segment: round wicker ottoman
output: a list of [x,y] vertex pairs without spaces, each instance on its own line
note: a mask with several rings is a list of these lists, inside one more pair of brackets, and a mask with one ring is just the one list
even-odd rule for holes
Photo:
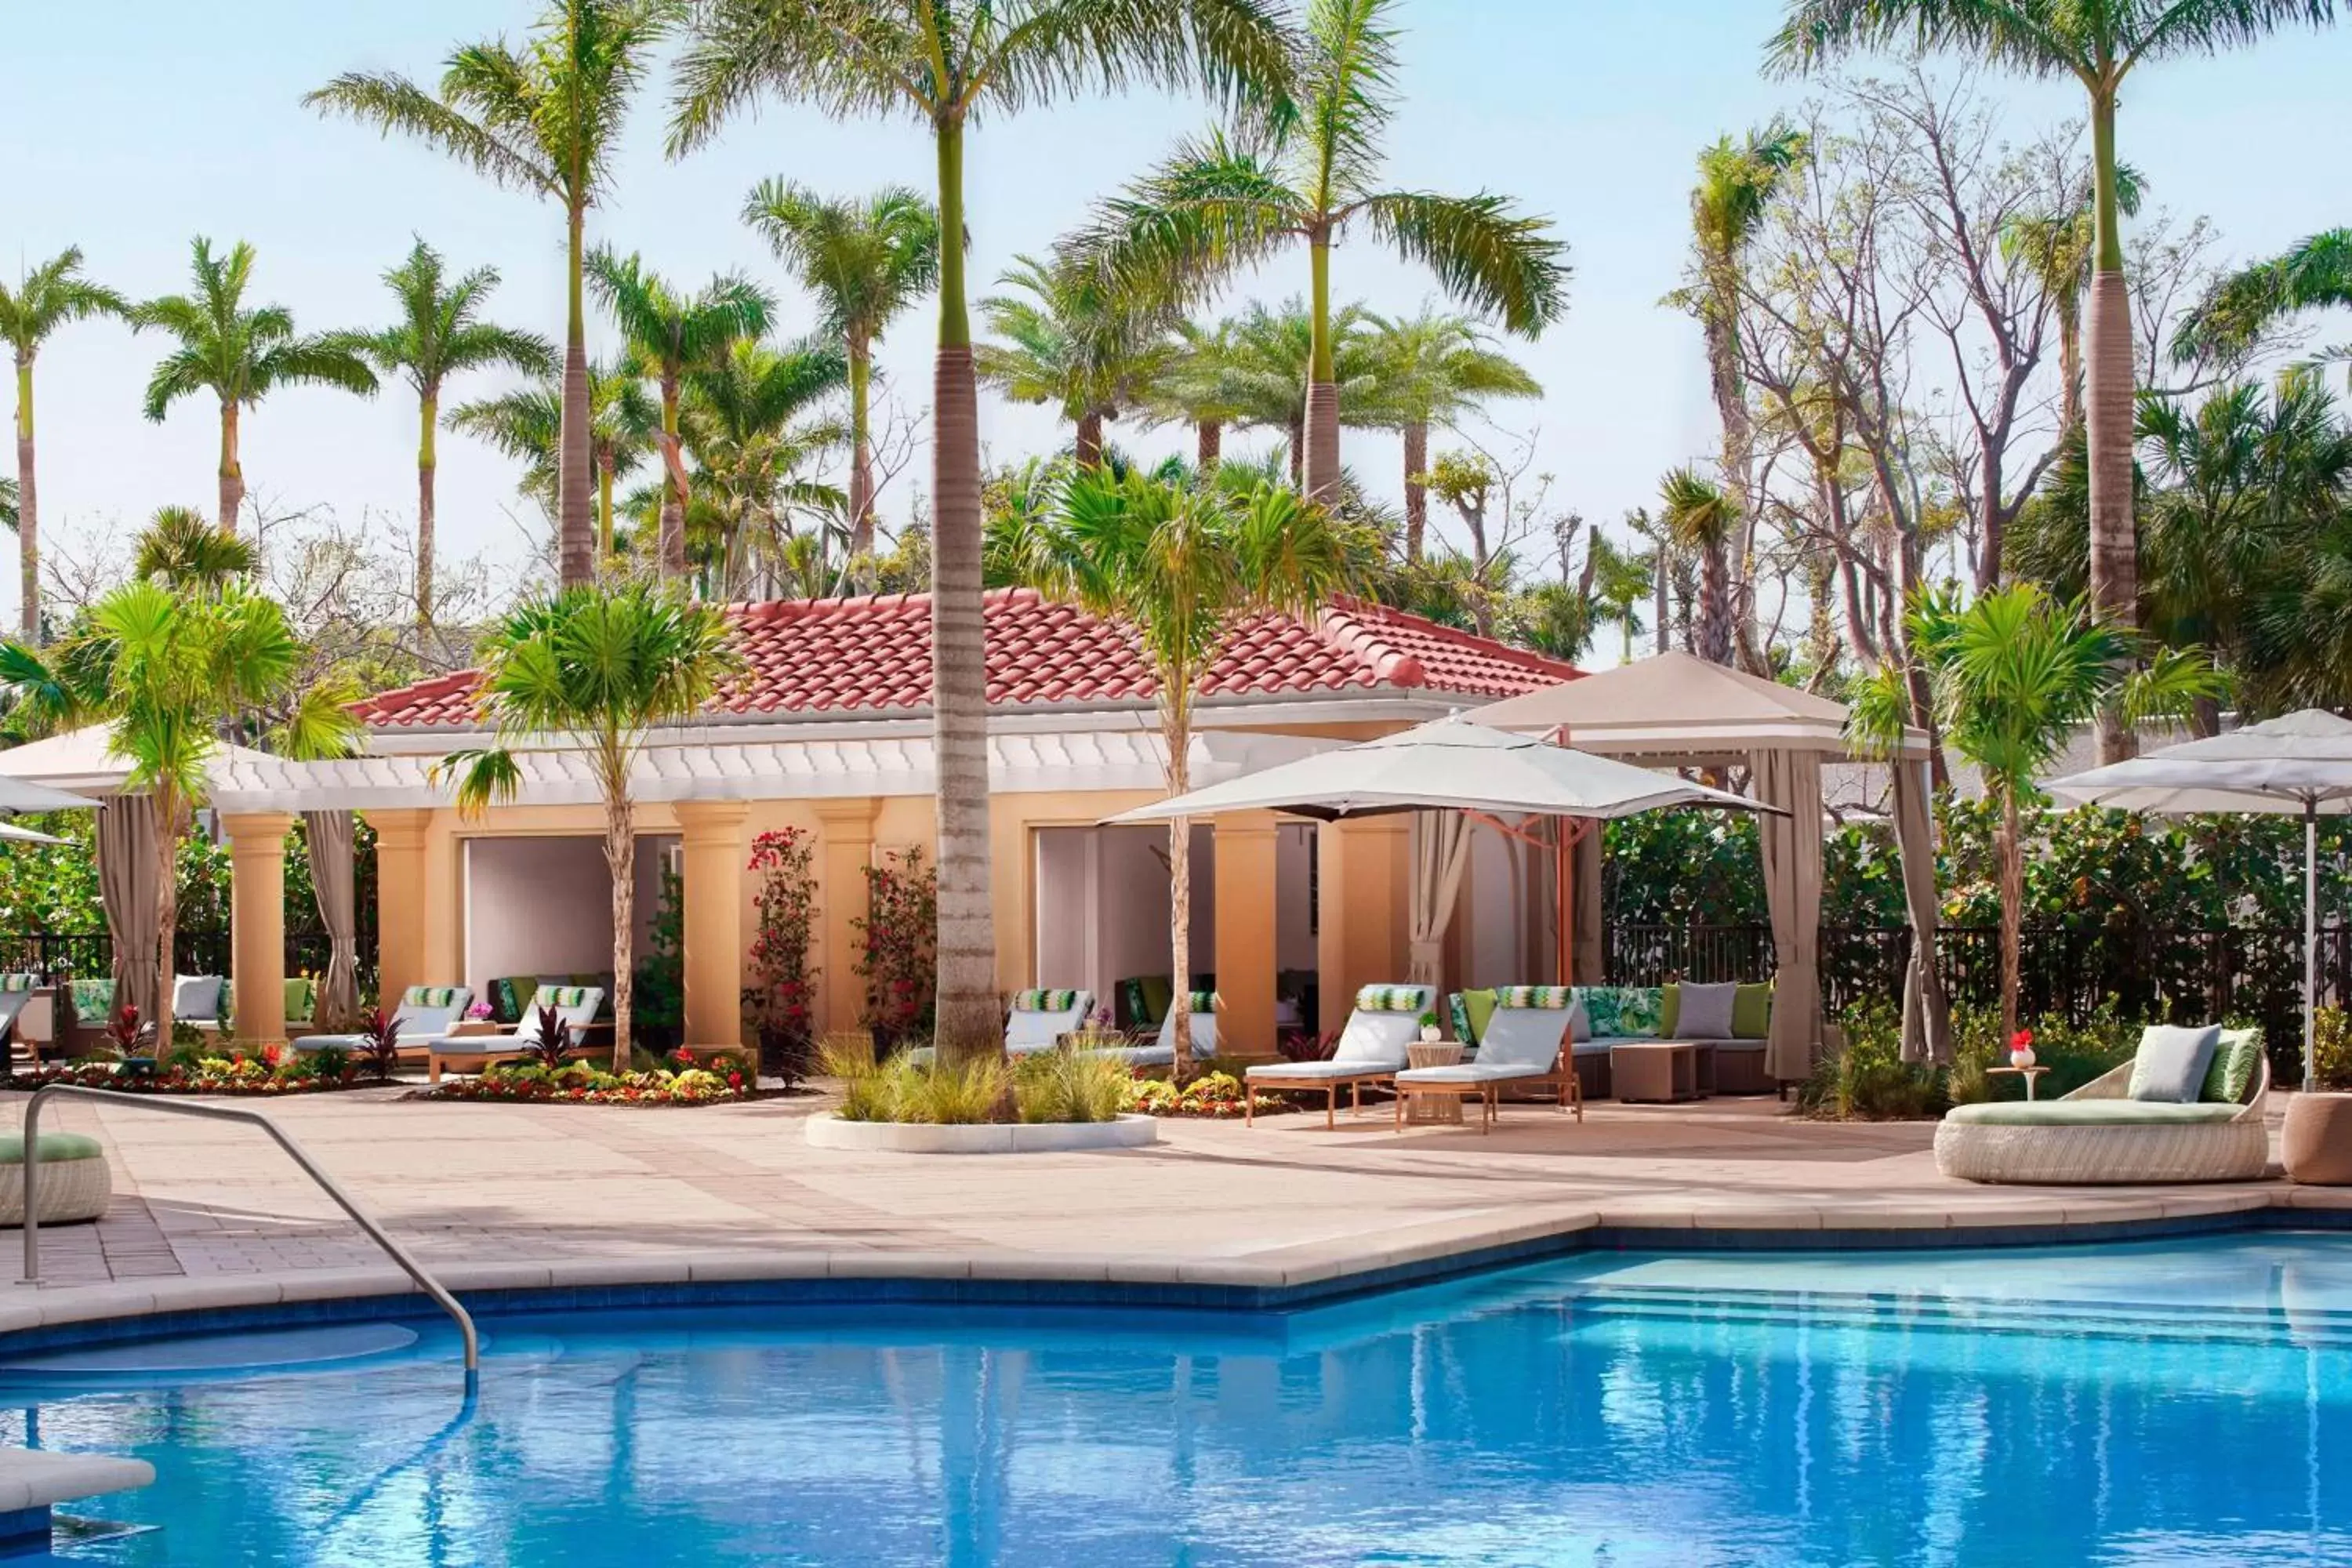
[[[77,1133],[56,1132],[40,1135],[39,1218],[41,1225],[95,1220],[104,1214],[111,1196],[110,1172],[101,1146],[96,1140]],[[20,1133],[0,1135],[0,1226],[22,1226],[25,1220],[24,1184],[24,1141]]]
[[2132,1184],[2259,1180],[2266,1173],[2270,1145],[2262,1118],[2258,1114],[2241,1120],[2219,1122],[2074,1126],[1982,1124],[1943,1121],[1938,1127],[1934,1147],[1940,1173],[1979,1183],[2020,1184]]

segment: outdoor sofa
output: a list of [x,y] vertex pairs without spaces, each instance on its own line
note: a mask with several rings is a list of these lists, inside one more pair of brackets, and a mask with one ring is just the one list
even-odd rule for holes
[[1342,1086],[1350,1090],[1353,1108],[1360,1113],[1363,1087],[1385,1085],[1409,1065],[1408,1047],[1420,1038],[1422,1021],[1434,1005],[1434,987],[1375,985],[1361,988],[1332,1058],[1326,1060],[1257,1065],[1246,1069],[1245,1121],[1254,1121],[1255,1091],[1263,1089],[1322,1090],[1327,1096],[1327,1127],[1335,1127],[1337,1093]]
[[1481,1132],[1490,1131],[1498,1113],[1498,1096],[1504,1088],[1547,1088],[1560,1110],[1573,1106],[1579,1121],[1583,1118],[1578,1076],[1567,1058],[1574,1005],[1570,989],[1559,987],[1502,987],[1480,1033],[1475,1058],[1453,1065],[1409,1068],[1394,1075],[1396,1131],[1404,1131],[1407,1100],[1417,1094],[1477,1098],[1481,1105]]
[[[2187,1031],[2154,1026],[2145,1032],[2136,1058],[2067,1095],[2053,1100],[1990,1102],[1956,1107],[1939,1124],[1934,1144],[1939,1172],[1948,1176],[1986,1184],[2166,1184],[2256,1180],[2265,1173],[2270,1157],[2263,1113],[2271,1076],[2259,1029]],[[2188,1049],[2182,1036],[2213,1034],[2189,1095],[2168,1094],[2161,1079]]]
[[[1570,1009],[1570,1054],[1582,1100],[1608,1099],[1613,1091],[1611,1054],[1620,1045],[1687,1044],[1704,1047],[1705,1090],[1720,1094],[1770,1094],[1780,1087],[1764,1069],[1772,988],[1765,984],[1701,986],[1672,983],[1660,987],[1576,986]],[[1460,992],[1450,998],[1455,1034],[1474,1053],[1483,1046],[1483,1029],[1496,1005],[1497,989]],[[1701,1026],[1686,1028],[1684,1006],[1686,994],[1693,1004],[1689,1019]]]
[[[516,1055],[527,1039],[536,1039],[539,1028],[538,1011],[543,1007],[553,1007],[566,1031],[571,1050],[581,1050],[605,997],[600,987],[543,984],[536,986],[533,1000],[520,1021],[492,1033],[440,1036],[422,1041],[430,1082],[438,1082],[446,1069],[479,1071],[493,1061]],[[404,1056],[414,1047],[403,1045]]]
[[[424,1056],[426,1042],[446,1034],[466,1015],[473,995],[468,986],[408,986],[392,1017],[397,1025],[401,1059],[406,1060]],[[290,1042],[297,1053],[333,1047],[353,1053],[366,1048],[367,1037],[359,1033],[305,1035]]]

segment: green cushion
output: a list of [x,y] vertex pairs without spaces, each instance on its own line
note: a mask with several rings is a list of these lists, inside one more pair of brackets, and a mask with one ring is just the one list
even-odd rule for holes
[[288,1020],[307,1020],[313,1016],[316,991],[315,983],[308,977],[290,977],[284,981],[284,1015]]
[[1142,976],[1139,983],[1144,1006],[1144,1016],[1138,1021],[1154,1026],[1166,1019],[1172,1005],[1173,989],[1171,976],[1160,974]]
[[113,1009],[114,982],[110,977],[100,979],[77,979],[70,983],[70,1001],[77,1019],[85,1025],[100,1026],[110,1022]]
[[1465,991],[1462,994],[1464,1008],[1470,1032],[1468,1041],[1473,1044],[1484,1038],[1489,1023],[1497,1005],[1497,994],[1493,988]]
[[1667,983],[1660,988],[1658,1031],[1661,1038],[1672,1038],[1675,1034],[1679,1025],[1680,1010],[1680,984],[1675,983]]
[[2223,1029],[2200,1093],[2199,1101],[2234,1104],[2242,1101],[2253,1079],[2263,1047],[2263,1033],[2259,1027]]
[[1957,1123],[2009,1126],[2119,1126],[2186,1123],[2215,1123],[2230,1121],[2242,1108],[2229,1104],[2143,1101],[2117,1099],[1981,1102],[1955,1108],[1945,1119]]
[[1732,1019],[1732,1032],[1735,1038],[1748,1039],[1762,1039],[1769,1037],[1773,987],[1769,984],[1740,984],[1735,992]]
[[[47,1132],[41,1135],[38,1142],[43,1162],[103,1158],[103,1147],[92,1137],[68,1132]],[[25,1144],[21,1132],[0,1133],[0,1165],[21,1165],[24,1160]]]

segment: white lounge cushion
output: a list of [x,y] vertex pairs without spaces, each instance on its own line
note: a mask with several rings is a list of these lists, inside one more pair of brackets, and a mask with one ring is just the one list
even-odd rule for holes
[[[522,1039],[536,1039],[539,1029],[538,1016],[541,1004],[526,1005],[525,1018],[493,1034],[453,1036],[446,1032],[454,1025],[446,1025],[435,1036],[412,1038],[404,1026],[399,1039],[402,1046],[433,1048],[447,1053],[503,1050],[509,1043]],[[605,995],[601,987],[543,987],[542,994],[568,994],[573,998],[557,1011],[574,1047],[583,1043],[588,1026],[593,1023]]]
[[1483,1059],[1474,1062],[1410,1069],[1396,1074],[1396,1081],[1401,1084],[1479,1084],[1542,1078],[1549,1075],[1549,1064],[1540,1067],[1519,1064],[1491,1064]]
[[[1214,1058],[1218,1050],[1217,1016],[1213,1011],[1193,1011],[1189,1016],[1192,1056],[1196,1058]],[[1174,1053],[1174,1014],[1172,1009],[1162,1023],[1156,1046],[1149,1048],[1163,1054],[1160,1061],[1150,1065],[1172,1064]]]
[[1080,1029],[1094,1008],[1094,999],[1090,991],[1076,990],[1074,1005],[1066,1009],[1055,1011],[1013,1011],[1009,1013],[1004,1039],[1008,1051],[1025,1047],[1052,1047],[1062,1035]]
[[1421,1017],[1433,1004],[1433,991],[1420,986],[1421,1005],[1413,1010],[1352,1011],[1336,1047],[1333,1061],[1370,1065],[1383,1069],[1403,1068],[1408,1063],[1407,1047],[1420,1039]]
[[[1373,1062],[1330,1060],[1255,1065],[1245,1069],[1249,1079],[1342,1079],[1383,1075],[1395,1069]],[[1405,1059],[1400,1052],[1400,1065]]]
[[1549,1070],[1555,1062],[1570,1023],[1570,1011],[1562,1009],[1496,1007],[1482,1035],[1475,1060],[1479,1066],[1513,1067]]

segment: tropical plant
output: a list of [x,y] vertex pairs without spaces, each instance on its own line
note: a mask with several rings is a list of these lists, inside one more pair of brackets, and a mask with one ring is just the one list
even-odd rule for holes
[[1621,662],[1633,663],[1634,639],[1643,634],[1640,607],[1652,597],[1655,588],[1654,562],[1639,551],[1622,549],[1596,531],[1590,545],[1595,607],[1601,623],[1617,625],[1622,634]]
[[209,391],[216,398],[219,411],[218,523],[224,531],[234,531],[247,489],[238,453],[241,414],[281,386],[306,384],[335,386],[362,395],[373,395],[378,384],[349,333],[298,335],[290,313],[279,305],[245,306],[257,254],[250,244],[240,240],[224,256],[215,256],[209,238],[198,236],[193,243],[194,293],[156,298],[135,306],[131,318],[139,328],[155,327],[177,340],[178,347],[156,366],[146,390],[145,417],[159,424],[179,399]]
[[625,334],[635,360],[656,380],[660,397],[663,475],[656,559],[663,574],[678,575],[686,569],[686,472],[679,441],[682,385],[688,373],[720,363],[734,342],[755,339],[765,331],[772,300],[740,275],[720,274],[694,296],[684,295],[645,268],[635,253],[624,259],[600,247],[586,258],[587,279]]
[[[2279,256],[2256,262],[2218,281],[2177,333],[2173,352],[2179,359],[2190,360],[2210,353],[2242,352],[2256,343],[2263,329],[2288,316],[2309,310],[2352,305],[2352,228],[2337,228],[2309,237]],[[2352,358],[2352,343],[2324,350],[2321,358],[2337,360]]]
[[596,568],[591,505],[591,396],[583,299],[586,211],[606,195],[628,104],[656,40],[674,8],[668,0],[551,0],[528,41],[519,49],[499,37],[460,47],[446,58],[437,94],[396,73],[347,73],[304,98],[310,107],[425,142],[499,184],[558,202],[564,209],[567,237],[567,316],[556,489],[559,566],[564,584],[586,582]]
[[[695,463],[695,497],[686,520],[694,554],[709,564],[713,595],[732,599],[742,595],[755,561],[772,576],[799,538],[823,546],[823,531],[796,535],[790,523],[796,509],[829,521],[845,503],[839,490],[800,477],[812,463],[841,444],[845,433],[837,421],[816,412],[845,384],[847,367],[843,353],[831,344],[778,348],[744,339],[714,362],[687,376],[681,420],[685,448]],[[818,575],[829,585],[833,575],[820,560]]]
[[1278,14],[1264,0],[1007,0],[950,8],[924,0],[712,0],[698,8],[677,70],[681,88],[669,137],[673,153],[697,146],[765,91],[812,101],[838,117],[912,115],[929,128],[937,157],[941,260],[932,445],[933,721],[939,821],[939,1044],[950,1058],[1001,1049],[990,883],[986,695],[981,551],[982,525],[977,395],[964,269],[966,131],[970,122],[1097,89],[1202,82],[1226,97],[1278,97],[1288,88],[1292,59]]
[[[2165,649],[2139,667],[2136,636],[2097,616],[2083,601],[2057,601],[2032,584],[2010,584],[1962,605],[1956,589],[1916,593],[1906,609],[1906,628],[1912,654],[1927,680],[1937,728],[1945,743],[1976,766],[2001,811],[1998,847],[2001,875],[2002,1029],[2005,1037],[2017,1029],[2019,931],[2024,900],[2020,807],[2034,793],[2034,781],[2079,728],[2112,702],[2131,722],[2185,714],[2195,701],[2221,692],[2220,674],[2198,652]],[[1859,683],[1850,698],[1849,729],[1857,744],[1882,757],[1895,754],[1911,717],[1912,693],[1906,672],[1890,660]]]
[[[553,1072],[563,1068],[569,1062],[572,1047],[572,1034],[559,1008],[541,1005],[530,1009],[527,1028],[518,1027],[519,1058],[526,1065]],[[617,1065],[614,1069],[616,1073],[625,1069]]]
[[1676,547],[1695,554],[1700,569],[1694,618],[1694,649],[1699,658],[1721,665],[1732,662],[1734,610],[1728,556],[1738,531],[1740,511],[1736,499],[1687,467],[1671,471],[1661,483],[1661,520],[1665,534]]
[[999,283],[1017,292],[988,296],[979,302],[987,329],[1005,342],[982,343],[975,348],[978,379],[1016,403],[1053,405],[1076,428],[1075,458],[1081,468],[1099,468],[1105,459],[1105,423],[1140,405],[1171,356],[1171,315],[1165,309],[1129,296],[1092,268],[1064,257],[1046,261],[1022,255]]
[[258,552],[250,542],[223,529],[195,509],[183,506],[167,506],[158,510],[133,543],[132,575],[158,580],[167,587],[215,593],[231,580],[251,574],[258,565]]
[[[1277,429],[1285,437],[1291,484],[1303,489],[1307,444],[1307,396],[1316,351],[1315,323],[1301,301],[1294,298],[1275,310],[1255,300],[1232,323],[1220,383],[1221,395],[1231,403],[1231,422],[1242,429]],[[1352,302],[1332,312],[1326,335],[1330,351],[1341,426],[1350,428],[1375,428],[1382,418],[1368,309]]]
[[614,994],[614,1073],[625,1073],[630,1065],[635,833],[630,774],[651,731],[693,719],[743,668],[723,614],[717,607],[693,603],[674,587],[639,578],[609,584],[576,584],[530,597],[504,615],[483,645],[478,689],[495,743],[449,755],[439,767],[456,778],[458,808],[471,816],[519,795],[523,779],[515,750],[529,742],[559,741],[580,749],[595,778],[605,811],[604,852],[612,884]]
[[[592,363],[587,370],[589,447],[595,497],[596,544],[600,559],[611,557],[616,550],[614,482],[636,470],[656,448],[661,425],[658,406],[635,365]],[[551,381],[457,406],[447,417],[451,428],[478,437],[526,465],[520,489],[541,502],[551,517],[559,516],[563,395],[561,381]]]
[[[1121,477],[1081,468],[1062,484],[1048,513],[992,537],[993,575],[1025,580],[1046,595],[1125,625],[1154,678],[1170,794],[1181,795],[1190,789],[1189,756],[1198,686],[1238,622],[1266,612],[1310,616],[1328,599],[1358,585],[1377,556],[1378,543],[1286,488],[1264,485],[1242,494],[1221,486],[1190,487],[1135,472]],[[1190,822],[1178,818],[1170,826],[1171,925],[1176,1079],[1189,1072]]]
[[419,237],[404,261],[383,275],[399,304],[399,319],[394,325],[358,338],[356,347],[383,377],[404,377],[419,398],[418,492],[415,595],[416,620],[421,626],[432,623],[435,588],[436,437],[442,392],[448,378],[479,369],[509,368],[541,377],[554,373],[557,361],[546,340],[481,320],[483,305],[500,279],[497,269],[484,266],[448,280],[441,255]]
[[1195,472],[1207,474],[1222,462],[1223,429],[1244,413],[1234,374],[1234,342],[1237,325],[1228,319],[1208,327],[1180,319],[1173,323],[1166,361],[1145,392],[1141,413],[1149,425],[1183,424],[1195,432]]
[[1170,160],[1106,205],[1078,247],[1122,286],[1145,297],[1187,300],[1297,238],[1309,247],[1312,344],[1304,488],[1317,501],[1336,502],[1339,478],[1339,400],[1331,332],[1329,249],[1349,224],[1359,219],[1403,259],[1428,267],[1448,295],[1525,336],[1535,336],[1565,309],[1566,264],[1544,220],[1518,215],[1506,198],[1489,194],[1463,197],[1381,188],[1382,137],[1396,103],[1396,30],[1386,25],[1394,0],[1310,0],[1306,12],[1295,96],[1271,111],[1246,115],[1237,129],[1182,144]]
[[[2335,0],[1790,0],[1785,24],[1769,47],[1778,68],[1804,70],[1854,48],[1958,49],[2034,77],[2074,79],[2087,94],[2093,148],[2093,209],[2095,243],[2084,338],[2087,360],[2085,405],[2090,520],[2090,604],[2097,614],[2125,629],[2137,626],[2137,557],[2132,510],[2135,363],[2120,220],[2116,111],[2123,83],[2142,64],[2245,46],[2295,22],[2321,26],[2333,20]],[[2113,702],[2100,713],[2099,760],[2105,763],[2130,756],[2135,741]]]
[[1490,346],[1474,321],[1425,306],[1416,317],[1393,319],[1368,313],[1368,350],[1381,419],[1402,432],[1405,513],[1404,554],[1408,563],[1420,560],[1427,524],[1426,475],[1430,467],[1429,437],[1433,425],[1450,425],[1485,399],[1539,397],[1541,385],[1517,363]]
[[399,1061],[401,1023],[395,1014],[389,1014],[380,1005],[364,1016],[359,1033],[361,1041],[360,1054],[379,1082],[390,1082]]
[[744,220],[763,237],[818,303],[824,331],[839,339],[846,360],[850,401],[849,550],[854,572],[867,576],[874,548],[874,480],[870,399],[873,349],[891,321],[938,284],[940,266],[940,230],[936,209],[909,188],[888,186],[860,202],[827,199],[803,186],[772,178],[752,191],[744,208]]
[[0,282],[0,337],[13,351],[16,376],[16,478],[0,496],[0,519],[19,536],[21,635],[26,644],[37,647],[43,638],[40,616],[38,508],[35,455],[34,370],[41,345],[61,325],[99,316],[128,317],[131,309],[124,296],[83,276],[79,247],[70,247],[37,266],[25,268],[14,289]]

